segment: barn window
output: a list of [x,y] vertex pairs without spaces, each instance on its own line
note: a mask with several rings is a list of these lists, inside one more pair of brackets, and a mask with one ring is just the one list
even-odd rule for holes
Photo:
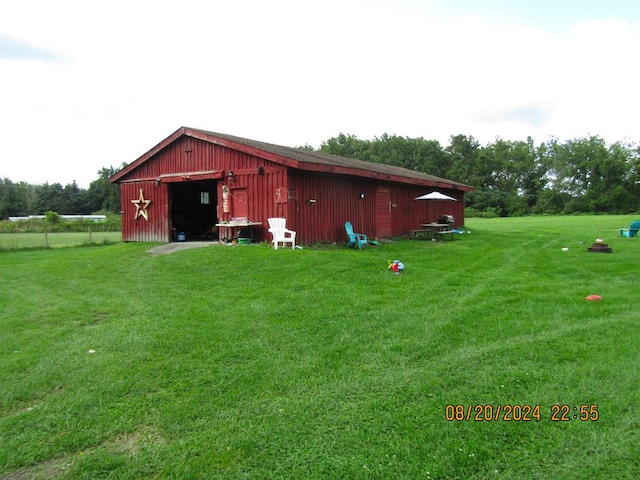
[[204,191],[206,192],[200,192],[200,201],[201,205],[209,205],[210,203],[210,196],[208,191]]

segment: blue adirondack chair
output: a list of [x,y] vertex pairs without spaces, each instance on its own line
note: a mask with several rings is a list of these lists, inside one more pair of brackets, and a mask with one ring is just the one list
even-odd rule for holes
[[627,229],[620,229],[620,236],[631,237],[637,237],[638,233],[640,229],[640,221],[636,220],[631,223],[629,228]]
[[346,232],[349,238],[347,245],[347,247],[353,247],[357,245],[359,249],[362,249],[362,245],[368,244],[368,239],[367,235],[359,233],[354,233],[353,228],[351,222],[347,221],[345,225]]

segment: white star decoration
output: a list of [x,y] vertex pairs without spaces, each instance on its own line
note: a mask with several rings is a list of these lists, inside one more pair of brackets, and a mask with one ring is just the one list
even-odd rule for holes
[[146,220],[149,220],[148,216],[147,207],[150,205],[151,201],[144,198],[143,190],[141,187],[140,192],[140,197],[136,200],[131,200],[132,204],[134,204],[136,208],[136,212],[134,220],[141,216]]

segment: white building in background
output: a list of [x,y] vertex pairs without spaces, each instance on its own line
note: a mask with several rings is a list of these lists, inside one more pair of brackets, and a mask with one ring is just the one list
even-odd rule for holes
[[[107,219],[105,215],[59,215],[60,218],[66,220],[90,220],[94,222],[103,222]],[[9,217],[9,221],[13,222],[22,221],[33,219],[43,219],[46,217],[43,215],[29,215],[31,216],[15,217]]]

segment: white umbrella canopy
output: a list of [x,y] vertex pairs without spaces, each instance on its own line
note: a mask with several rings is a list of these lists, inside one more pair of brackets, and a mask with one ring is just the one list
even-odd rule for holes
[[447,200],[456,201],[458,200],[452,197],[441,193],[437,191],[432,192],[415,198],[415,200]]

